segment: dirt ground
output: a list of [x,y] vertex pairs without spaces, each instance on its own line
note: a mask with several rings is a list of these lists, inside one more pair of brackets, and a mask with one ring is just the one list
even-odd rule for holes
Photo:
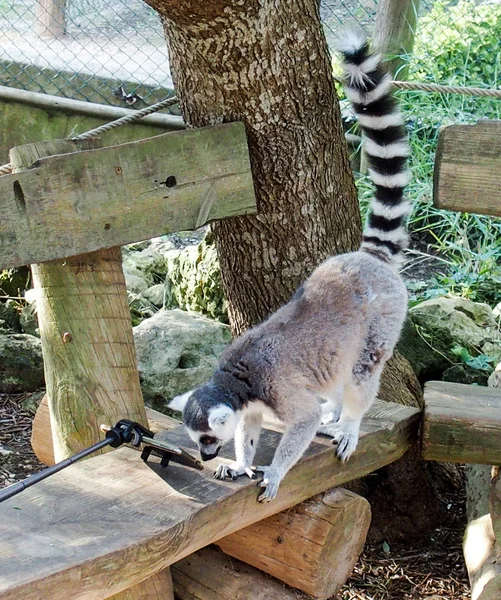
[[[390,547],[385,543],[377,547],[367,547],[357,565],[353,574],[338,596],[338,600],[463,600],[470,597],[466,573],[462,555],[461,542],[465,524],[464,509],[464,492],[448,499],[449,516],[430,539],[402,547]],[[43,468],[31,450],[30,444],[33,398],[28,394],[10,396],[0,394],[0,488],[20,480]]]

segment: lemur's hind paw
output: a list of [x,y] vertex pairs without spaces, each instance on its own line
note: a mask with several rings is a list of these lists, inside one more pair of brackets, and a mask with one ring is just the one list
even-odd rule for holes
[[265,488],[263,492],[259,495],[257,500],[262,503],[271,501],[276,498],[280,484],[282,480],[276,469],[270,466],[258,466],[253,468],[254,470],[263,473],[263,478],[257,485],[262,488]]
[[214,474],[214,478],[223,480],[227,478],[232,478],[230,479],[235,480],[239,477],[245,475],[252,479],[256,478],[256,476],[252,469],[239,464],[234,462],[229,464],[230,465],[221,464],[218,466]]

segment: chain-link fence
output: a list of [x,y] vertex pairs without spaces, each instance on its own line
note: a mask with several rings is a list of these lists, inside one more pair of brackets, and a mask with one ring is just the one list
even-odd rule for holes
[[[109,104],[142,106],[160,100],[172,86],[163,31],[158,15],[141,0],[0,0],[0,84],[74,98]],[[416,40],[409,75],[409,79],[499,88],[501,68],[499,41],[501,37],[501,0],[421,0],[416,31]],[[372,35],[378,7],[378,0],[321,0],[321,14],[329,44],[333,46],[339,29],[350,25],[362,28]]]

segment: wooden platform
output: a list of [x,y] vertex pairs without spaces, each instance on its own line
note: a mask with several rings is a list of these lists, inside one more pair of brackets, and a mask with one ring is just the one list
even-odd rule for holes
[[[358,450],[346,464],[337,461],[329,438],[316,438],[302,460],[288,474],[275,501],[265,505],[258,504],[256,482],[243,477],[236,482],[220,482],[212,477],[213,469],[220,459],[210,462],[202,473],[173,464],[165,472],[155,463],[143,464],[136,450],[125,448],[79,463],[25,491],[0,505],[0,600],[66,600],[70,597],[76,599],[101,600],[128,588],[196,550],[252,523],[283,510],[332,487],[360,477],[396,460],[403,455],[417,434],[420,412],[416,409],[378,401],[364,421]],[[267,464],[271,459],[279,438],[279,432],[265,431],[260,442],[256,464]],[[194,448],[181,426],[164,434],[169,440],[189,448]],[[232,457],[232,451],[229,447],[223,457]]]
[[437,381],[426,383],[424,394],[425,407],[422,431],[422,457],[429,460],[463,463],[497,465],[501,464],[501,390],[492,388]]

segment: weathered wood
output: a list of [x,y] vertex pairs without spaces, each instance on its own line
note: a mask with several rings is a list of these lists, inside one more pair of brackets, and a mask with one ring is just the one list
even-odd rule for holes
[[[242,123],[232,123],[213,127],[167,133],[144,140],[60,156],[53,156],[22,165],[31,168],[23,173],[0,177],[0,268],[4,268],[59,259],[125,244],[175,231],[195,229],[211,221],[231,216],[255,212],[255,200],[245,131]],[[11,162],[17,167],[17,156],[30,154],[24,146],[11,151]]]
[[472,125],[453,125],[444,127],[440,130],[434,169],[434,203],[438,208],[464,212],[501,216],[501,188],[500,183],[501,161],[501,121],[492,121],[484,120]]
[[226,553],[269,574],[291,586],[299,589],[316,598],[326,600],[334,596],[349,577],[363,549],[371,519],[370,505],[367,500],[356,494],[342,488],[336,488],[290,509],[261,521],[220,540],[217,544]]
[[448,462],[483,464],[501,464],[501,392],[491,388],[444,382],[427,382],[424,394],[425,406],[422,430],[422,454],[424,459]]
[[[41,598],[98,600],[124,590],[197,550],[248,525],[284,510],[328,489],[364,475],[400,458],[417,435],[420,410],[378,401],[364,420],[358,449],[346,464],[336,459],[330,439],[317,437],[301,460],[288,474],[274,502],[263,505],[256,501],[259,492],[254,481],[243,477],[236,482],[215,480],[211,472],[220,459],[210,462],[202,473],[172,464],[165,472],[155,463],[142,464],[136,451],[125,448],[78,463],[29,489],[0,505],[0,597],[4,600],[37,600]],[[270,462],[280,437],[278,432],[264,431],[257,451],[256,464],[266,464]],[[188,448],[194,447],[182,426],[165,434],[168,440]],[[222,449],[223,460],[233,459],[232,449]]]
[[65,34],[66,28],[66,0],[37,0],[36,5],[36,15],[35,30],[38,35],[44,37],[59,37]]
[[412,53],[419,11],[420,0],[379,0],[373,34],[373,44],[381,53],[389,58],[388,67],[394,76],[400,80],[407,78],[408,64],[408,57]]
[[[32,423],[31,446],[37,457],[43,464],[50,466],[55,464],[54,449],[52,435],[48,397],[45,395],[39,405]],[[179,421],[165,415],[146,406],[146,415],[149,429],[155,433],[165,430],[174,428],[179,425]],[[105,423],[112,426],[115,423]]]
[[284,586],[281,582],[266,575],[253,567],[231,558],[216,548],[210,547],[200,550],[172,566],[172,572],[175,595],[180,600],[297,600],[307,598],[298,591]]
[[[61,261],[33,265],[32,270],[44,360],[44,366],[54,446],[55,460],[59,461],[102,439],[101,424],[124,418],[145,422],[146,416],[139,381],[133,336],[122,265],[121,248],[111,248]],[[43,156],[73,152],[81,147],[80,143],[58,140],[17,147],[11,151],[11,158],[18,171]]]
[[467,512],[468,524],[466,528],[463,544],[463,550],[471,587],[472,600],[498,600],[501,596],[501,513],[500,509],[501,493],[501,487],[498,473],[493,479],[490,467],[477,465],[468,473],[467,486]]
[[144,581],[132,587],[109,598],[108,600],[174,600],[174,594],[170,569],[166,568]]

